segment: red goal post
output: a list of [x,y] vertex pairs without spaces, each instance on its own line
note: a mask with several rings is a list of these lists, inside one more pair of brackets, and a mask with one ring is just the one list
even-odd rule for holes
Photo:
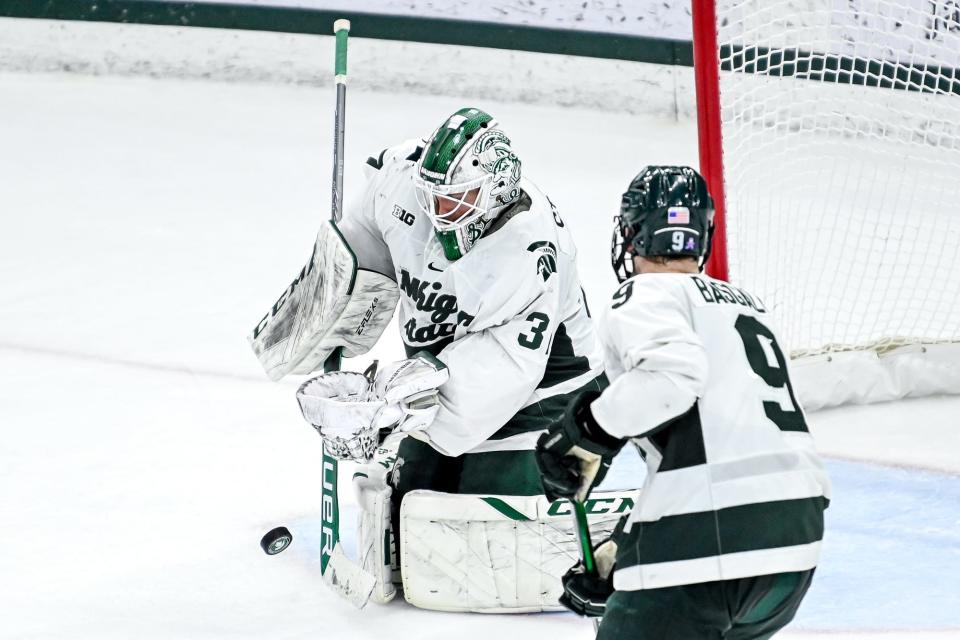
[[747,288],[765,301],[791,354],[801,397],[810,408],[939,393],[960,393],[960,0],[692,0],[700,168],[716,201],[718,230],[707,272]]
[[715,201],[715,227],[717,231],[714,236],[709,260],[706,266],[707,273],[713,277],[729,280],[725,227],[725,200],[719,88],[719,63],[717,38],[715,4],[714,0],[692,0],[693,24],[693,42],[700,170]]

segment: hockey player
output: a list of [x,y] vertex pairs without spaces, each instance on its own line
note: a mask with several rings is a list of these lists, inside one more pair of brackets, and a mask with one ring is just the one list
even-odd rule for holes
[[528,496],[542,491],[532,451],[538,434],[559,414],[571,391],[600,388],[603,362],[580,287],[572,239],[549,199],[521,174],[521,163],[496,120],[480,109],[464,108],[451,115],[426,141],[414,140],[385,150],[367,162],[371,174],[361,201],[348,210],[339,227],[363,267],[394,274],[400,289],[399,324],[408,357],[423,351],[434,355],[449,371],[449,380],[440,387],[440,409],[432,423],[403,442],[392,478],[398,494],[417,487],[452,492],[496,492]]
[[[385,150],[367,160],[369,179],[360,199],[348,208],[338,226],[360,268],[390,275],[400,288],[399,326],[409,361],[392,366],[378,392],[389,403],[425,388],[415,380],[444,380],[437,391],[439,404],[425,421],[421,415],[400,445],[389,478],[395,524],[403,497],[412,490],[425,489],[450,493],[486,493],[525,496],[543,494],[533,451],[538,435],[561,414],[572,393],[603,387],[602,357],[576,271],[576,250],[568,231],[548,197],[521,174],[521,163],[496,120],[480,109],[464,108],[447,118],[428,139],[408,141]],[[357,422],[346,414],[365,410],[359,403],[350,404],[351,392],[335,390],[336,378],[327,376],[316,393],[345,400],[333,420],[317,417],[310,419],[325,436],[341,424]],[[373,430],[385,425],[380,412]]]
[[689,167],[651,166],[634,178],[623,198],[614,238],[613,266],[622,284],[598,321],[598,331],[611,384],[605,391],[579,393],[564,416],[539,441],[537,454],[548,496],[583,500],[595,482],[597,469],[631,439],[640,449],[649,470],[643,489],[621,532],[596,547],[596,572],[588,575],[580,563],[564,576],[564,604],[581,615],[603,615],[598,638],[673,639],[723,638],[741,640],[767,638],[791,621],[809,585],[819,556],[830,486],[791,386],[787,362],[762,301],[751,293],[699,273],[710,247],[714,206],[701,176]]

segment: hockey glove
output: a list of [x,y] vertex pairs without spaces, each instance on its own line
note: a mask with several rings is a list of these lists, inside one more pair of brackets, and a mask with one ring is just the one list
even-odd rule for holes
[[296,393],[304,418],[322,435],[329,454],[339,459],[361,461],[369,461],[385,436],[394,431],[407,431],[426,428],[439,410],[439,393],[436,389],[448,379],[448,371],[443,364],[431,356],[418,356],[391,364],[381,371],[372,382],[363,374],[351,372],[335,372],[323,374],[305,382]]
[[589,495],[591,489],[602,481],[614,456],[621,450],[625,440],[608,435],[594,419],[589,407],[590,403],[601,394],[597,391],[586,391],[574,397],[561,418],[550,426],[547,432],[538,439],[536,447],[536,456],[545,495],[551,501],[561,498],[583,500]]
[[611,577],[616,558],[617,544],[609,538],[593,549],[596,566],[596,572],[587,573],[582,561],[566,572],[562,579],[564,592],[558,602],[578,615],[590,617],[602,617],[605,612],[606,601],[614,591]]
[[445,364],[428,352],[422,351],[417,353],[411,358],[386,365],[376,376],[372,390],[375,397],[382,399],[388,407],[399,407],[402,412],[402,416],[395,430],[405,432],[424,429],[430,425],[439,410],[440,404],[438,388],[449,379],[449,372]]
[[324,440],[326,452],[337,459],[361,461],[368,460],[377,446],[380,428],[390,428],[397,417],[384,415],[384,403],[371,397],[369,380],[361,373],[338,371],[317,376],[305,382],[297,391],[297,399],[305,420],[315,428]]

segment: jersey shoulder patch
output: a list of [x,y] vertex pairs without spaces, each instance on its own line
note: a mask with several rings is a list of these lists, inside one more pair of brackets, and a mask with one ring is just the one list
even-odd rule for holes
[[366,165],[372,169],[378,171],[397,163],[414,163],[418,161],[423,149],[424,143],[422,139],[410,139],[381,151],[375,156],[371,156],[366,160]]
[[418,144],[414,150],[405,158],[406,160],[414,163],[419,162],[421,156],[423,152],[424,148],[423,144]]
[[504,223],[496,233],[485,235],[468,255],[475,253],[506,279],[515,282],[533,281],[544,283],[557,273],[561,263],[567,256],[561,256],[563,249],[557,236],[556,229],[551,220],[549,224],[544,224],[544,212],[531,209],[523,209]]
[[377,170],[381,169],[383,165],[384,156],[388,149],[383,149],[377,157],[369,156],[366,162],[369,166]]

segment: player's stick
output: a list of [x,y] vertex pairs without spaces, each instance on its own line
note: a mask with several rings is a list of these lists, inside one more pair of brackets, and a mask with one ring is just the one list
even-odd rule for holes
[[[580,556],[587,574],[596,574],[596,567],[593,549],[585,507],[582,501],[575,499],[570,499],[573,506],[573,513],[576,531],[579,543]],[[593,618],[593,622],[594,632],[598,631],[600,620],[599,618]]]
[[[326,583],[361,609],[366,604],[375,586],[375,579],[364,571],[343,553],[339,538],[338,463],[334,457],[328,455],[324,449],[322,453],[322,516],[321,539],[321,572]],[[336,37],[335,54],[335,75],[336,99],[334,133],[331,217],[335,223],[342,219],[343,205],[343,172],[346,82],[347,76],[347,46],[350,20],[340,19],[334,22],[334,32]],[[325,372],[340,370],[343,349],[337,347],[323,364]]]
[[585,506],[581,500],[572,499],[575,528],[578,536],[581,560],[587,573],[595,573],[596,569]]

